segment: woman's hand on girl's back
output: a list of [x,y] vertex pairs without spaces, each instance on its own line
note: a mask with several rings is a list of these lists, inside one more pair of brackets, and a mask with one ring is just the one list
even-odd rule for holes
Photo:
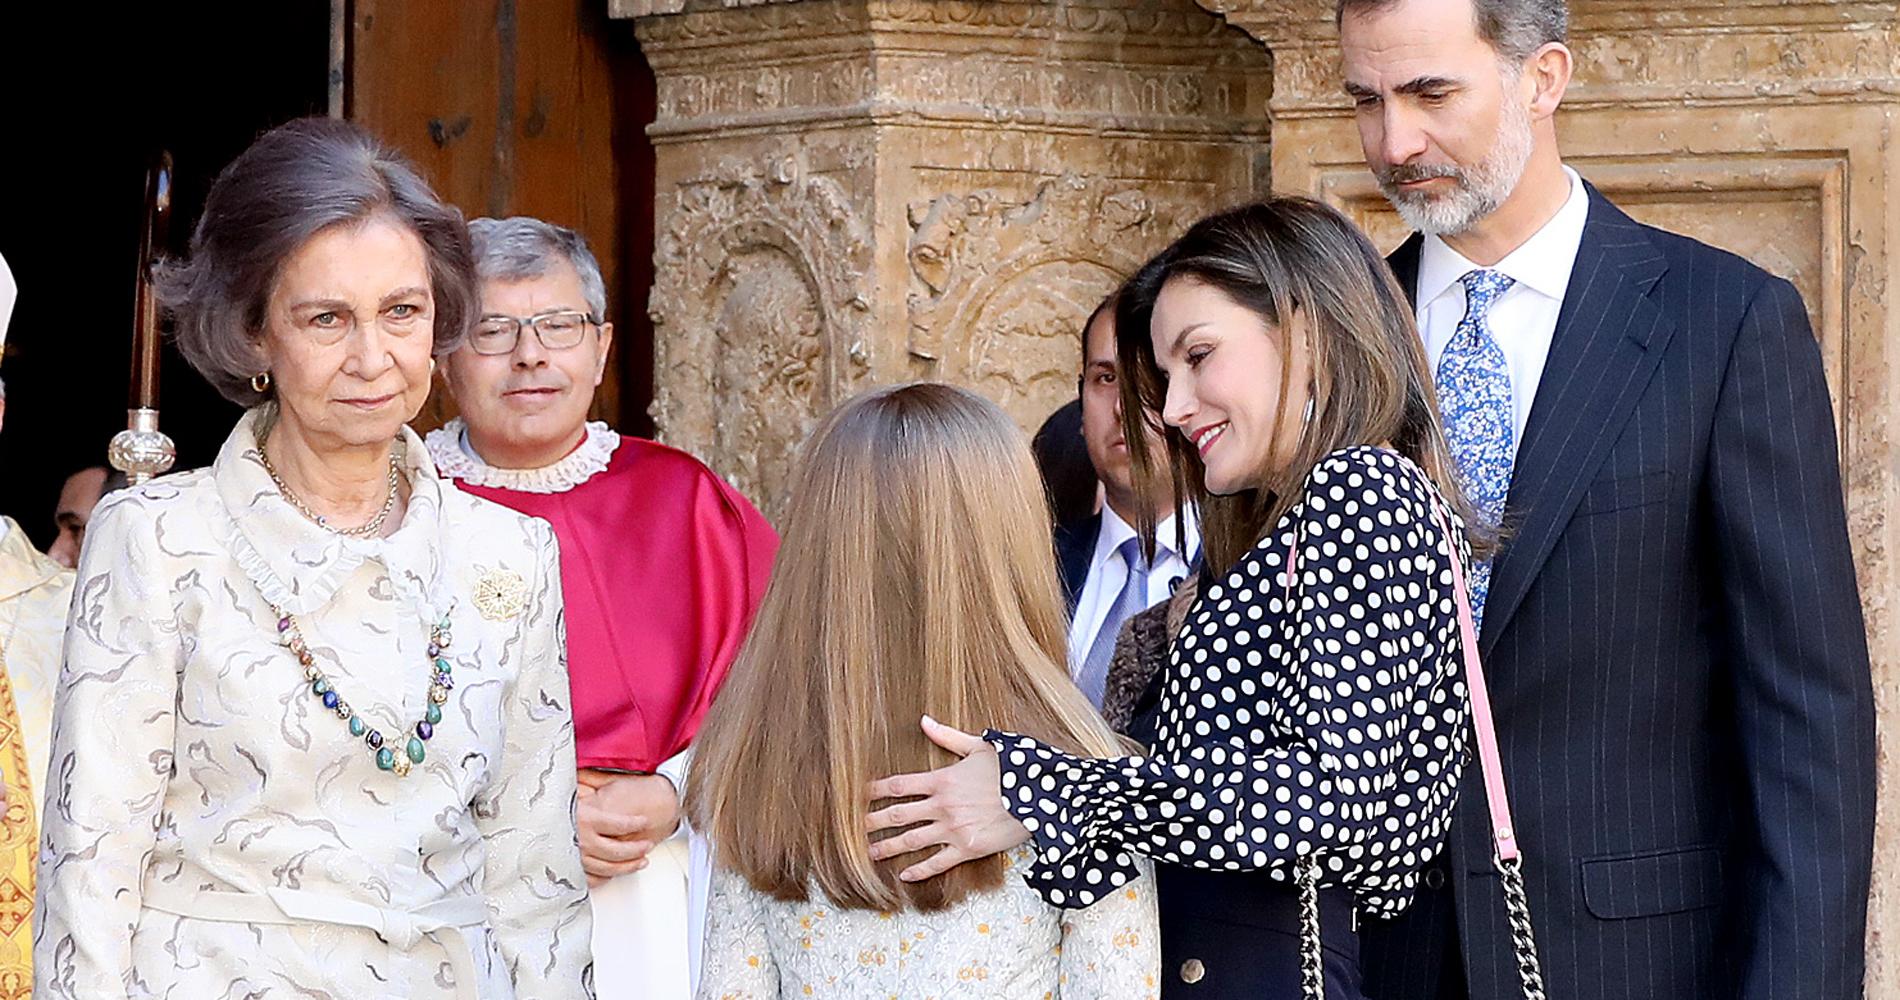
[[921,725],[926,736],[936,744],[964,759],[929,772],[890,776],[871,783],[870,800],[909,799],[868,814],[865,828],[871,833],[908,827],[913,828],[871,844],[870,853],[874,861],[935,847],[935,853],[902,871],[899,878],[913,883],[944,873],[960,864],[1009,850],[1027,841],[1031,834],[1007,810],[1000,791],[1000,771],[995,749],[982,739],[923,716]]

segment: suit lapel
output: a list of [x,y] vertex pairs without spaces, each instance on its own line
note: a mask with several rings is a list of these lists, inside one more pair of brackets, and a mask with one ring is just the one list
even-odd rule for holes
[[1069,613],[1073,614],[1082,588],[1085,584],[1090,561],[1101,527],[1102,519],[1099,513],[1085,520],[1056,527],[1054,538],[1059,572]]
[[1510,534],[1495,562],[1480,641],[1480,652],[1488,654],[1514,615],[1654,373],[1676,327],[1648,296],[1668,263],[1641,227],[1590,187],[1590,213],[1540,384],[1517,455],[1505,519]]
[[1422,235],[1414,233],[1386,258],[1389,266],[1397,279],[1400,286],[1416,311],[1417,303],[1417,280],[1424,239]]

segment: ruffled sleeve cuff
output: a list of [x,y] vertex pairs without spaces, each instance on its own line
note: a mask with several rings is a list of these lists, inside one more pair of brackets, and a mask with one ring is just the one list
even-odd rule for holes
[[1086,907],[1141,874],[1135,859],[1112,835],[1111,826],[1123,811],[1115,802],[1121,761],[1081,758],[1058,751],[1030,737],[988,729],[983,736],[999,753],[1002,794],[1007,808],[1031,834],[1037,857],[1024,880],[1052,905],[1069,908]]

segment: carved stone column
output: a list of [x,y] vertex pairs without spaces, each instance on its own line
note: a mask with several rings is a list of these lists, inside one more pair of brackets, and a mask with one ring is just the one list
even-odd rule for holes
[[[1821,342],[1839,425],[1849,515],[1872,645],[1882,736],[1879,830],[1869,937],[1869,997],[1900,997],[1900,619],[1900,518],[1900,444],[1894,438],[1900,390],[1900,20],[1900,2],[1796,0],[1573,0],[1573,40],[1579,70],[1558,123],[1566,160],[1637,218],[1736,251],[1797,284]],[[1272,177],[1276,189],[1313,192],[1350,212],[1387,247],[1400,240],[1404,228],[1379,195],[1366,169],[1340,78],[1332,0],[1201,0],[1266,44],[1274,59]]]
[[667,441],[696,452],[772,511],[794,449],[819,415],[859,388],[915,378],[945,379],[978,387],[1029,429],[1075,392],[1081,322],[1118,280],[1202,213],[1248,197],[1264,165],[1269,62],[1261,46],[1187,0],[819,0],[723,5],[712,0],[617,0],[615,15],[632,17],[658,81],[656,209],[656,419]]

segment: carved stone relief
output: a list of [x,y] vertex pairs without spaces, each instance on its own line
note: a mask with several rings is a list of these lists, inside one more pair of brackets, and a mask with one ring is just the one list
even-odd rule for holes
[[760,160],[730,160],[679,185],[661,221],[651,313],[656,330],[656,397],[652,412],[665,440],[704,457],[749,497],[779,497],[794,450],[812,425],[866,369],[868,300],[860,282],[869,269],[871,240],[840,184],[828,177],[810,175],[796,156],[784,155]]
[[676,16],[640,18],[639,35],[656,75],[658,112],[649,132],[660,143],[701,136],[724,139],[776,130],[809,133],[824,123],[901,124],[925,122],[980,133],[1024,126],[1225,139],[1264,131],[1267,88],[1260,49],[1186,0],[1081,0],[1060,4],[1028,0],[813,0],[714,10],[698,2]]
[[1003,407],[1026,431],[1033,432],[1052,411],[1075,397],[1080,366],[1082,324],[1100,301],[1118,285],[1124,274],[1092,260],[1056,260],[1030,266],[1014,281],[995,290],[963,334],[963,380]]
[[834,403],[864,385],[925,376],[969,384],[997,399],[1028,428],[1075,392],[1081,324],[1100,299],[1192,216],[1160,204],[1206,209],[1245,196],[1262,167],[1270,79],[1264,50],[1188,0],[786,0],[620,0],[617,10],[632,17],[656,83],[656,119],[646,128],[658,154],[655,418],[664,440],[698,453],[772,512],[796,443]]
[[[1843,387],[1849,347],[1844,329],[1844,275],[1839,233],[1845,214],[1843,183],[1847,161],[1829,156],[1703,158],[1686,164],[1667,157],[1595,157],[1576,154],[1566,160],[1617,205],[1639,221],[1725,248],[1792,282],[1800,292],[1822,350],[1831,386]],[[1382,249],[1390,250],[1410,233],[1379,191],[1361,162],[1322,166],[1314,172],[1322,196],[1351,215]],[[1845,420],[1845,409],[1837,405],[1837,419]]]
[[1182,212],[1162,207],[1131,182],[1067,173],[1040,183],[1029,197],[992,189],[916,201],[909,206],[909,352],[918,359],[941,362],[941,373],[965,381],[1005,408],[1025,429],[1032,430],[1055,408],[1073,397],[1079,368],[1081,326],[1096,305],[1151,254],[1179,231]]
[[[1881,0],[1572,0],[1571,40],[1577,68],[1557,122],[1566,159],[1635,218],[1735,251],[1793,282],[1803,295],[1822,351],[1838,424],[1848,519],[1868,629],[1881,737],[1875,874],[1869,909],[1867,996],[1900,997],[1900,786],[1900,541],[1900,472],[1895,437],[1900,268],[1900,194],[1893,165],[1900,143],[1900,1]],[[1367,176],[1341,80],[1332,0],[1198,0],[1261,40],[1274,54],[1272,174],[1277,188],[1315,192],[1350,211],[1387,246],[1403,234]]]
[[[1570,32],[1578,70],[1563,104],[1567,110],[1677,108],[1696,104],[1782,102],[1826,104],[1892,100],[1899,38],[1894,0],[1684,0],[1660,6],[1651,0],[1572,0]],[[1335,0],[1197,0],[1268,45],[1275,58],[1273,110],[1276,120],[1342,114],[1349,106],[1339,86],[1339,56],[1333,24]]]

